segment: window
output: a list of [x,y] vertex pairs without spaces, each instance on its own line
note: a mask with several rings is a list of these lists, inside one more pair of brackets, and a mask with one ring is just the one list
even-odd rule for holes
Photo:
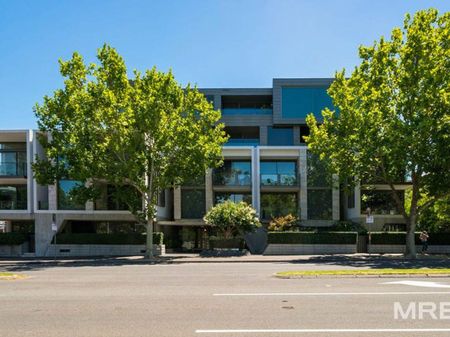
[[235,127],[226,127],[225,130],[229,137],[228,142],[225,144],[231,146],[235,145],[248,146],[252,146],[259,145],[259,127],[243,127],[237,126]]
[[181,214],[182,218],[189,219],[201,219],[205,214],[205,189],[182,189],[181,194]]
[[350,208],[355,208],[355,192],[353,187],[351,193],[350,191],[347,197],[347,206],[350,210]]
[[65,210],[85,210],[85,204],[79,203],[74,197],[71,192],[81,184],[81,182],[73,180],[58,180],[58,190],[57,194],[58,202],[58,209]]
[[305,136],[309,136],[310,132],[309,127],[307,126],[300,126],[300,143],[302,144],[306,143],[305,139],[304,138]]
[[261,218],[267,220],[276,217],[291,214],[298,217],[298,200],[297,193],[261,193]]
[[166,190],[164,189],[160,191],[158,198],[158,206],[163,207],[165,207],[166,201]]
[[2,185],[0,188],[0,210],[27,210],[27,185]]
[[27,173],[26,144],[24,143],[0,143],[0,176],[15,176],[26,177]]
[[313,220],[332,220],[332,189],[308,189],[307,194],[307,202],[308,206],[307,211],[308,215],[308,219]]
[[324,162],[320,161],[318,156],[308,151],[307,156],[307,183],[308,189],[307,193],[308,197],[308,207],[307,211],[309,220],[332,220],[332,184],[331,175],[328,173]]
[[234,202],[237,203],[242,201],[250,205],[252,204],[252,198],[250,193],[215,193],[214,204],[219,204],[229,200]]
[[297,185],[297,165],[296,161],[262,161],[260,165],[261,177],[261,185],[266,186],[293,186]]
[[272,95],[223,95],[221,99],[222,99],[222,109],[240,109],[244,108],[263,109],[272,109]]
[[327,87],[282,87],[282,118],[293,119],[305,119],[308,114],[314,113],[316,117],[321,117],[321,111],[326,107],[334,110],[331,98],[327,93]]
[[[392,215],[400,213],[390,190],[361,190],[361,213],[366,213],[368,208],[370,208],[372,214],[388,214]],[[399,195],[402,202],[404,203],[404,191],[397,191]]]
[[293,127],[285,128],[268,127],[268,145],[292,145],[294,144]]
[[222,167],[218,168],[213,171],[213,179],[214,185],[225,186],[251,186],[251,161],[233,161],[225,160]]

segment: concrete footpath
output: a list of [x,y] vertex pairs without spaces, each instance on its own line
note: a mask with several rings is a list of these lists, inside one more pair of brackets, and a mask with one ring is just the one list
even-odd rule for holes
[[140,256],[106,257],[78,258],[0,258],[0,270],[11,269],[27,269],[37,265],[80,266],[152,264],[187,264],[191,263],[195,264],[202,263],[269,263],[292,264],[313,264],[318,266],[325,265],[330,266],[334,265],[338,270],[345,267],[376,268],[402,268],[439,267],[441,268],[450,266],[450,256],[446,255],[418,255],[416,259],[409,259],[400,254],[359,254],[337,255],[278,255],[274,256],[258,255],[231,256],[229,257],[204,257],[198,254],[167,254],[152,261],[147,260]]

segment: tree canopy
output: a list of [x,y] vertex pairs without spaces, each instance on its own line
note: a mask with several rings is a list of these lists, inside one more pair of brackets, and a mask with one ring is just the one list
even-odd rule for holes
[[[74,193],[83,200],[94,199],[98,194],[97,183],[106,183],[118,186],[117,191],[127,190],[119,187],[130,185],[138,192],[140,203],[131,194],[128,198],[130,209],[141,222],[148,218],[150,223],[155,216],[155,207],[157,195],[160,190],[181,184],[186,180],[204,173],[207,168],[217,166],[221,161],[221,147],[227,138],[223,124],[218,123],[220,114],[195,87],[188,85],[184,87],[177,83],[171,71],[164,73],[154,68],[141,73],[135,70],[130,79],[124,60],[113,47],[105,45],[97,51],[99,64],[86,65],[80,54],[74,53],[69,61],[60,61],[60,72],[64,79],[64,87],[55,91],[52,96],[45,96],[43,104],[34,106],[40,131],[44,134],[40,139],[46,154],[46,158],[37,158],[33,167],[37,181],[42,184],[52,184],[61,179],[73,179],[81,183]],[[151,222],[147,232],[151,232]]]
[[[415,255],[413,235],[418,214],[433,202],[448,194],[450,189],[450,12],[440,15],[436,9],[417,12],[414,16],[406,15],[403,28],[394,28],[390,39],[381,38],[372,45],[359,47],[360,63],[347,78],[345,70],[336,73],[335,79],[328,91],[337,110],[333,111],[326,109],[322,111],[323,121],[319,121],[311,114],[306,118],[311,133],[306,139],[311,150],[327,161],[330,172],[338,174],[341,182],[353,186],[356,179],[364,183],[370,181],[389,185],[397,205],[407,224],[408,231],[407,254]],[[410,180],[412,193],[409,211],[405,208],[396,188],[396,183],[404,182],[405,175]],[[429,203],[419,203],[423,193],[430,197]]]

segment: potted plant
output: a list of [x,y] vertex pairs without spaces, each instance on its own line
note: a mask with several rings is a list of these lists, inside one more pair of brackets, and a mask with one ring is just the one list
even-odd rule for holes
[[215,249],[242,249],[244,246],[243,234],[256,230],[261,224],[254,209],[244,202],[235,203],[231,201],[226,201],[223,203],[217,204],[205,215],[204,219],[205,223],[212,226],[212,228],[216,230],[218,236],[210,237],[210,248]]

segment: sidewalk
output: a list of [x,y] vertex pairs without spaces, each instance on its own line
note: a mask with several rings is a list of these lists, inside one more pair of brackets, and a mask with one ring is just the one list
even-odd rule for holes
[[[275,255],[271,256],[265,255],[251,255],[223,257],[205,257],[198,254],[175,253],[171,253],[157,258],[153,263],[179,264],[184,263],[318,263],[316,264],[331,262],[351,263],[352,262],[366,263],[386,261],[408,262],[418,262],[445,261],[448,263],[450,256],[446,255],[422,255],[418,254],[416,259],[410,259],[406,258],[401,254],[350,254],[328,255]],[[0,258],[0,269],[2,265],[23,264],[60,264],[79,263],[83,264],[89,262],[93,264],[145,264],[152,263],[140,256],[124,256],[120,257],[62,258]]]

